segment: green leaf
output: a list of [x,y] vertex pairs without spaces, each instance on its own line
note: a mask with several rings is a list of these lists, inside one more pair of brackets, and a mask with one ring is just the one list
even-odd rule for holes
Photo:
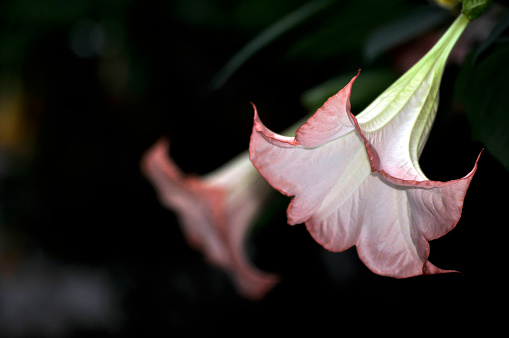
[[377,29],[368,39],[365,45],[364,56],[367,61],[373,61],[377,56],[405,42],[409,41],[443,22],[450,17],[449,12],[437,6],[424,6],[409,13],[403,17],[383,27]]
[[[388,69],[378,68],[380,69],[362,70],[352,89],[351,102],[352,110],[354,114],[359,112],[395,81],[398,77],[396,73]],[[301,97],[301,101],[308,111],[312,112],[318,109],[331,96],[335,94],[347,84],[356,73],[352,73],[338,76],[330,79],[304,92]]]
[[268,27],[245,45],[240,51],[235,54],[215,76],[211,83],[211,88],[215,90],[221,88],[226,81],[232,76],[234,72],[256,53],[290,30],[297,26],[315,14],[326,8],[333,3],[331,0],[313,0],[292,12]]
[[492,0],[464,0],[463,3],[462,12],[470,21],[474,20],[478,18],[491,6]]
[[501,14],[495,26],[490,33],[490,34],[479,46],[474,56],[473,62],[475,63],[480,54],[490,47],[501,35],[509,26],[509,10],[507,10]]
[[509,170],[509,110],[508,106],[509,80],[509,68],[506,63],[509,58],[509,44],[504,44],[496,47],[487,55],[474,65],[472,61],[473,54],[464,63],[455,86],[455,97],[461,102],[465,109],[471,124],[472,137],[484,144],[489,152],[496,158]]

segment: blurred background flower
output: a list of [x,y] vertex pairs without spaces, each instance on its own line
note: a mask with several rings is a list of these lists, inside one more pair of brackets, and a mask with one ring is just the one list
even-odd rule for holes
[[217,266],[230,274],[237,290],[242,296],[254,300],[262,299],[278,282],[278,277],[261,271],[251,264],[246,253],[246,239],[249,235],[255,219],[264,213],[262,208],[272,189],[251,164],[248,153],[244,152],[214,171],[202,177],[190,175],[181,172],[176,164],[168,157],[169,141],[162,138],[147,150],[141,162],[142,171],[158,193],[160,203],[178,216],[181,229],[189,245],[201,252],[208,262]]
[[[248,241],[250,260],[262,270],[279,274],[283,281],[263,301],[252,303],[238,296],[224,272],[204,262],[201,255],[187,246],[174,214],[158,204],[156,193],[139,171],[141,154],[163,134],[172,139],[171,155],[185,173],[209,173],[247,148],[252,125],[251,101],[256,103],[265,124],[274,131],[282,130],[319,107],[327,97],[340,90],[361,67],[362,73],[352,97],[352,112],[357,113],[400,75],[406,58],[419,58],[455,17],[455,9],[443,9],[428,0],[366,0],[362,1],[262,0],[2,0],[0,8],[0,336],[15,337],[40,336],[117,336],[151,334],[188,335],[236,332],[237,326],[251,333],[264,332],[273,325],[287,332],[307,327],[327,327],[329,322],[346,327],[356,318],[385,320],[392,327],[405,318],[405,324],[422,326],[423,320],[443,321],[452,328],[480,323],[485,328],[496,328],[497,316],[491,302],[507,296],[507,288],[500,273],[505,265],[505,190],[509,188],[509,137],[505,94],[509,90],[507,1],[494,1],[491,10],[468,27],[463,55],[447,66],[442,82],[440,110],[421,158],[421,167],[430,179],[445,181],[471,169],[471,161],[482,147],[487,147],[469,191],[460,223],[448,236],[432,242],[430,260],[440,267],[462,271],[463,275],[434,276],[400,281],[373,275],[351,251],[339,254],[328,253],[311,239],[303,226],[288,227],[285,212],[288,199],[276,197],[257,223]],[[229,62],[250,44],[247,54],[219,85],[215,79]],[[464,314],[458,321],[449,314]]]

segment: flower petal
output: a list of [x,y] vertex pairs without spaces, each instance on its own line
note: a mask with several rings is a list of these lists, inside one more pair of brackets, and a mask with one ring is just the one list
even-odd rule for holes
[[[347,182],[352,178],[344,176],[350,174],[351,167],[359,166],[359,160],[368,166],[366,154],[362,139],[355,131],[355,127],[351,121],[349,98],[351,87],[356,76],[350,83],[338,93],[329,99],[302,127],[297,130],[295,138],[287,137],[273,133],[262,124],[255,108],[254,124],[250,144],[250,160],[265,179],[276,189],[287,196],[295,196],[288,209],[288,224],[296,224],[306,222],[321,206],[323,201],[327,199],[326,195],[340,182]],[[342,157],[335,156],[337,149],[342,149]],[[313,171],[308,165],[313,162]],[[349,161],[356,157],[358,161]],[[326,208],[322,208],[322,212],[327,212]]]
[[[324,192],[325,197],[322,201],[320,207],[305,223],[308,230],[314,239],[325,248],[331,251],[340,252],[345,250],[357,244],[361,229],[364,225],[364,219],[370,211],[365,203],[367,202],[365,195],[374,174],[370,171],[369,162],[365,150],[361,147],[355,156],[349,163],[349,167],[345,169],[342,177],[336,177],[335,185],[328,191]],[[333,171],[330,173],[325,173],[325,177],[334,176]],[[295,196],[294,201],[300,197],[301,196]],[[367,192],[367,198],[371,194]]]
[[378,173],[370,173],[369,166],[356,178],[361,181],[351,195],[345,197],[343,191],[338,192],[334,204],[337,208],[325,215],[316,212],[306,223],[306,227],[317,242],[329,250],[337,252],[345,250],[355,244],[360,258],[370,270],[380,275],[403,278],[424,274],[431,274],[449,272],[436,267],[428,261],[429,251],[428,241],[444,235],[456,225],[460,217],[464,197],[473,172],[452,185],[430,189],[419,187],[401,187],[388,182]]
[[[252,221],[268,191],[268,186],[250,164],[247,153],[235,160],[223,170],[218,170],[204,179],[182,174],[172,160],[167,156],[168,142],[160,139],[145,155],[142,164],[144,173],[152,182],[158,192],[161,203],[178,215],[183,231],[190,245],[201,251],[208,260],[228,271],[231,275],[239,292],[247,298],[260,299],[280,280],[277,276],[260,271],[248,261],[245,251],[245,240]],[[258,181],[244,183],[241,178],[247,179],[242,172],[247,170],[249,176],[258,177]]]
[[224,224],[224,207],[221,201],[225,192],[221,189],[205,185],[198,178],[183,174],[171,159],[167,155],[169,144],[168,140],[161,139],[148,150],[144,156],[142,163],[143,172],[150,180],[157,191],[161,204],[175,212],[179,218],[183,232],[189,244],[198,250],[202,251],[209,260],[221,266],[227,266],[229,262],[229,256],[222,238],[224,229],[218,230],[216,224]]
[[356,216],[362,223],[362,229],[356,244],[360,259],[374,272],[381,275],[401,278],[423,274],[425,266],[435,270],[427,260],[429,250],[426,241],[420,241],[421,237],[412,222],[408,205],[408,196],[406,190],[384,181],[377,173],[373,173],[359,191],[359,198],[364,206],[369,206],[370,211]]
[[[377,217],[366,218],[356,246],[361,260],[373,271],[378,274],[392,277],[403,278],[424,274],[430,274],[447,272],[436,267],[428,261],[429,247],[427,240],[432,239],[428,236],[431,229],[440,229],[444,234],[454,227],[458,221],[461,213],[461,204],[459,214],[446,219],[447,211],[445,207],[453,204],[451,198],[438,207],[442,210],[434,210],[433,201],[441,197],[449,198],[447,190],[440,192],[419,188],[398,187],[386,181],[377,173],[373,173],[370,185],[370,197],[366,198],[371,208],[370,215]],[[432,211],[427,213],[423,211]]]
[[365,140],[370,156],[373,171],[384,171],[389,175],[399,179],[415,181],[423,181],[428,180],[421,170],[418,161],[432,126],[438,107],[439,88],[443,71],[448,57],[455,44],[470,21],[461,14],[430,51],[416,64],[380,95],[362,112],[356,118],[356,126]]
[[[428,180],[418,176],[416,180],[408,179],[392,176],[384,170],[378,169],[380,163],[379,156],[364,133],[354,117],[354,121],[357,130],[364,139],[372,170],[388,185],[395,190],[405,191],[406,195],[396,198],[406,203],[407,215],[400,215],[399,222],[404,219],[407,224],[401,224],[399,233],[394,229],[386,233],[392,233],[393,240],[401,236],[400,243],[407,243],[399,248],[394,242],[392,252],[384,252],[379,248],[368,245],[363,249],[362,240],[357,244],[360,258],[375,272],[381,274],[388,274],[395,277],[408,277],[420,274],[428,274],[448,272],[435,267],[427,261],[429,253],[429,245],[427,241],[438,238],[446,234],[455,227],[461,216],[465,196],[470,183],[477,169],[480,153],[471,172],[461,179],[442,182]],[[384,238],[382,234],[375,232],[373,236],[367,236],[366,243]],[[385,257],[390,260],[381,265],[380,257]],[[410,229],[410,237],[404,236],[405,228]],[[396,266],[391,267],[391,263],[397,258],[398,262]],[[386,205],[379,215],[388,210]],[[384,198],[383,194],[379,192],[374,194]],[[409,176],[407,171],[406,175],[400,175],[404,177]],[[366,203],[373,205],[374,201]],[[411,250],[401,250],[406,247]],[[363,230],[370,227],[363,226]],[[408,239],[412,239],[412,245]]]
[[445,182],[428,181],[427,184],[422,184],[426,182],[418,182],[412,187],[410,182],[400,182],[400,185],[406,185],[409,198],[409,209],[411,214],[412,222],[427,241],[441,237],[453,229],[460,219],[466,193],[472,179],[477,169],[479,159],[481,154],[480,153],[471,172],[461,179]]
[[[374,272],[381,275],[403,278],[424,274],[450,272],[436,267],[428,261],[429,251],[428,241],[442,236],[452,229],[459,221],[466,191],[477,167],[477,163],[472,171],[462,179],[446,182],[429,181],[423,177],[419,180],[403,179],[392,176],[382,170],[371,172],[379,159],[355,118],[348,110],[335,109],[341,115],[348,114],[356,130],[352,132],[332,132],[324,136],[325,142],[321,142],[320,135],[313,135],[314,147],[304,147],[294,138],[280,136],[267,129],[260,121],[255,111],[255,121],[250,146],[251,161],[272,186],[284,194],[294,197],[288,209],[288,224],[305,223],[308,230],[315,240],[327,249],[333,251],[343,251],[355,245],[363,262]],[[310,120],[315,121],[316,130],[320,129],[320,112],[334,112],[330,105],[327,110],[319,110]],[[348,128],[344,118],[328,119],[339,125],[339,130]],[[324,132],[335,129],[330,125]]]
[[297,129],[295,139],[296,144],[308,147],[315,147],[323,144],[329,141],[336,139],[353,130],[353,126],[350,114],[351,111],[350,98],[352,86],[354,82],[360,74],[360,68],[358,74],[352,78],[350,82],[341,90],[336,94],[328,99],[323,106],[316,111],[308,120],[304,125]]
[[438,100],[438,88],[447,56],[469,21],[460,15],[436,46],[415,66],[392,85],[356,118],[350,112],[349,98],[351,86],[355,78],[341,91],[325,103],[296,133],[296,138],[282,137],[270,131],[260,122],[256,113],[250,147],[250,158],[255,166],[271,185],[283,193],[294,197],[288,209],[288,220],[290,224],[305,222],[308,230],[318,243],[333,251],[342,251],[356,244],[360,259],[375,273],[399,278],[445,272],[429,262],[429,240],[442,236],[452,229],[459,221],[466,192],[478,164],[465,178],[447,182],[430,181],[422,174],[418,160],[425,143],[437,110]]

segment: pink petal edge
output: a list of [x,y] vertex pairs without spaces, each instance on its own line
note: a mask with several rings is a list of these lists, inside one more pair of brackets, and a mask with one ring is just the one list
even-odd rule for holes
[[469,173],[462,178],[454,180],[450,180],[445,182],[439,181],[427,180],[421,181],[401,179],[389,174],[380,168],[380,156],[374,147],[365,136],[355,116],[351,113],[351,119],[354,124],[356,129],[362,137],[364,141],[370,162],[372,172],[377,172],[388,181],[399,186],[413,186],[426,188],[443,187],[452,185],[462,180],[472,178],[477,169],[477,164],[484,149],[481,150],[476,160],[474,167]]
[[172,210],[178,215],[181,227],[186,239],[191,246],[202,253],[208,261],[226,270],[232,275],[239,293],[245,297],[254,300],[258,300],[264,297],[279,281],[279,276],[261,271],[252,265],[245,256],[244,247],[241,243],[233,242],[240,239],[230,237],[228,225],[228,211],[225,204],[225,199],[228,192],[223,188],[209,184],[198,177],[183,174],[167,154],[169,147],[169,140],[162,138],[146,151],[141,162],[143,172],[152,183],[158,193],[161,203],[166,207]]
[[[459,179],[446,181],[446,182],[428,180],[420,181],[403,179],[395,177],[380,169],[380,156],[374,147],[365,136],[362,131],[355,116],[351,113],[351,117],[356,129],[362,137],[364,141],[370,162],[372,172],[377,172],[387,181],[398,186],[402,186],[429,189],[436,189],[445,188],[452,189],[455,185],[459,185],[459,188],[462,193],[458,200],[461,207],[460,206],[456,221],[438,235],[430,236],[424,236],[426,240],[426,246],[425,250],[426,255],[422,270],[423,275],[458,272],[454,270],[443,270],[435,266],[428,261],[429,251],[429,244],[427,241],[441,237],[455,228],[461,217],[464,200],[469,186],[474,175],[477,170],[479,160],[484,149],[481,150],[475,162],[473,169],[466,175]],[[405,278],[415,276],[409,275],[407,276],[392,276],[398,278]],[[361,260],[365,261],[360,252],[359,254]],[[368,267],[370,265],[365,262]]]
[[[362,146],[362,140],[355,133],[355,128],[349,115],[350,109],[349,97],[353,83],[360,73],[358,73],[344,88],[327,100],[321,108],[317,110],[313,116],[297,130],[294,137],[289,137],[276,134],[264,126],[254,105],[254,119],[249,151],[250,160],[259,172],[276,190],[287,196],[301,196],[293,199],[287,210],[288,223],[292,225],[302,223],[309,219],[319,205],[318,196],[299,194],[305,187],[298,187],[307,181],[308,188],[312,187],[313,175],[305,169],[305,165],[311,161],[319,161],[326,166],[330,165],[329,161],[316,156],[309,158],[313,155],[312,149],[317,149],[324,144],[330,144],[336,140],[343,142],[342,136],[347,135],[347,138],[357,138],[354,144],[345,144],[347,148],[354,152]],[[332,177],[326,184],[334,184]],[[288,174],[293,171],[293,175]]]
[[[312,208],[303,213],[307,218],[290,218],[290,210],[306,207],[300,202],[298,208],[294,205],[298,198],[302,198],[302,194],[306,195],[305,189],[296,189],[294,184],[300,184],[305,181],[286,182],[285,175],[279,174],[273,170],[274,161],[279,162],[281,157],[289,156],[283,149],[277,151],[271,150],[269,146],[261,141],[263,139],[267,142],[279,148],[302,149],[312,149],[307,146],[316,148],[333,139],[343,136],[328,124],[346,120],[326,114],[332,112],[338,115],[338,110],[319,109],[296,133],[304,138],[315,131],[319,136],[313,135],[309,140],[280,136],[267,129],[260,121],[255,107],[254,123],[250,146],[250,157],[254,165],[270,184],[282,193],[293,198],[288,209],[288,224],[305,223],[307,228],[315,240],[327,249],[334,251],[342,251],[353,245],[357,245],[357,250],[361,259],[373,272],[383,275],[399,278],[405,278],[417,275],[456,272],[452,270],[445,270],[438,268],[428,261],[429,253],[429,245],[428,241],[442,236],[454,228],[460,219],[464,200],[470,182],[477,169],[480,153],[471,172],[461,179],[444,182],[426,180],[422,181],[406,180],[392,176],[379,168],[379,155],[363,134],[354,115],[347,109],[347,116],[353,127],[358,131],[368,155],[371,171],[375,173],[389,185],[394,185],[410,189],[406,196],[415,209],[409,217],[416,217],[411,223],[410,229],[416,252],[420,258],[412,263],[412,259],[405,258],[408,269],[389,271],[386,264],[385,270],[378,268],[380,262],[372,262],[373,253],[367,254],[365,243],[358,242],[354,238],[356,231],[350,232],[348,225],[342,225],[340,232],[346,231],[349,237],[341,245],[337,245],[328,233],[334,234],[338,231],[324,227],[322,218],[314,219],[313,214],[319,208]],[[289,174],[290,167],[279,164],[280,170]],[[433,211],[435,203],[439,203],[440,210]],[[292,162],[290,157],[283,162],[287,165]],[[324,123],[320,123],[319,117],[325,116]],[[453,205],[451,212],[447,212],[449,205]],[[331,98],[323,105],[332,104]],[[325,135],[321,140],[320,136],[322,130]],[[349,123],[340,123],[343,128]],[[351,87],[355,76],[347,87]],[[403,251],[398,251],[400,255],[406,255]],[[261,159],[257,157],[269,157],[269,159]],[[419,214],[424,217],[418,217],[413,213]],[[317,227],[322,229],[315,233]],[[434,224],[429,225],[426,220]],[[261,154],[256,153],[261,149]]]

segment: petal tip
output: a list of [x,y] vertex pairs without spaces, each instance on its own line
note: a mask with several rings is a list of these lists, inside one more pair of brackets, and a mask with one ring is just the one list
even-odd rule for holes
[[260,118],[256,107],[254,103],[252,101],[251,104],[253,108],[253,132],[259,132],[263,133],[266,128],[262,122]]

